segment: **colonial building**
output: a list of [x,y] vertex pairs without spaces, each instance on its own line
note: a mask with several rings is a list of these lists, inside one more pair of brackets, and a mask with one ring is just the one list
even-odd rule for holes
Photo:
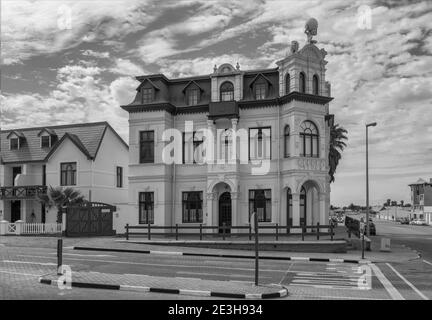
[[414,219],[418,219],[425,220],[427,224],[432,224],[432,177],[429,182],[422,179],[420,179],[416,182],[409,185],[411,189],[412,215]]
[[87,200],[105,202],[110,204],[127,203],[128,146],[107,122],[90,123],[19,129],[0,131],[1,144],[0,185],[0,220],[6,220],[12,223],[19,219],[25,222],[56,223],[56,210],[49,210],[37,200],[36,196],[47,192],[48,186],[72,187],[80,191]]
[[[124,222],[132,225],[149,223],[160,226],[189,225],[203,224],[209,226],[231,225],[248,226],[251,212],[257,212],[260,223],[270,225],[305,225],[328,224],[330,193],[328,170],[329,132],[333,116],[329,114],[330,84],[325,80],[326,66],[326,51],[317,47],[309,37],[308,43],[299,50],[297,41],[293,42],[289,53],[277,63],[276,68],[243,71],[238,63],[234,66],[228,63],[215,66],[211,74],[183,78],[171,79],[162,74],[137,76],[139,83],[134,101],[121,107],[129,113],[129,207]],[[172,163],[164,162],[164,150],[169,142],[162,136],[172,128],[179,130],[183,145],[170,153],[180,152],[179,161]],[[214,134],[215,162],[199,162],[205,155],[199,148],[205,141],[197,132],[201,129],[206,129]],[[241,131],[246,132],[246,140],[237,144],[232,141],[232,132]],[[267,168],[264,173],[253,173],[258,163]],[[233,153],[239,156],[233,161],[223,161]],[[246,163],[239,160],[247,148]],[[187,121],[193,121],[193,130],[187,129]]]

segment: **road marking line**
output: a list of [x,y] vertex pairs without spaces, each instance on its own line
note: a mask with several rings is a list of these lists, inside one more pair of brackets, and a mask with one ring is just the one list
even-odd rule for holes
[[[88,257],[117,257],[113,255],[105,255],[101,254],[101,255],[83,254],[66,253],[63,253],[63,255],[77,256]],[[57,253],[47,253],[53,255],[57,255]]]
[[168,255],[183,255],[183,253],[181,252],[177,252],[161,251],[155,251],[151,250],[150,253],[151,254]]
[[432,266],[432,263],[428,261],[423,259],[423,262]]
[[0,270],[0,273],[14,274],[19,275],[34,276],[41,276],[38,274],[30,274],[26,273],[12,272],[8,271]]
[[4,263],[9,263],[26,264],[32,264],[48,266],[57,266],[57,264],[55,263],[43,263],[37,262],[21,261],[4,260],[1,261]]
[[425,300],[429,300],[429,298],[427,297],[421,292],[410,282],[404,277],[393,267],[388,263],[386,263],[387,266],[392,269],[394,273],[395,273],[409,286],[421,297]]
[[[215,273],[203,273],[191,272],[183,271],[185,272],[179,271],[175,273],[177,274],[196,275],[204,275],[213,276],[232,277],[250,278],[252,277],[251,275],[235,274],[228,275]],[[264,276],[260,276],[260,278],[272,278],[270,277]]]
[[370,266],[379,280],[392,298],[394,300],[405,300],[405,299],[400,293],[391,283],[384,275],[378,267],[374,264],[370,264]]

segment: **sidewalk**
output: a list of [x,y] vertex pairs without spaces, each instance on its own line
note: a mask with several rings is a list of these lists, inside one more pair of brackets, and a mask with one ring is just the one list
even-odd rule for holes
[[[288,292],[286,288],[280,285],[263,285],[255,286],[252,282],[203,280],[186,278],[161,277],[142,275],[134,275],[110,274],[95,272],[73,272],[71,276],[71,281],[70,285],[74,287],[116,290],[142,292],[154,292],[175,294],[225,298],[248,299],[256,299],[277,298],[286,296]],[[65,285],[63,276],[61,280],[56,274],[51,274],[40,277],[39,282],[50,285]]]

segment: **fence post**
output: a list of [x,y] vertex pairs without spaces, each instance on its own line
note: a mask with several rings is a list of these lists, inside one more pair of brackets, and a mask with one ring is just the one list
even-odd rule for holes
[[149,222],[148,225],[148,240],[151,240],[151,226]]
[[202,240],[202,224],[200,224],[200,240]]
[[278,233],[279,227],[278,229],[279,226],[277,222],[276,224],[276,241],[278,241]]
[[178,240],[178,224],[176,224],[176,240]]
[[317,240],[319,240],[320,225],[319,221],[318,223],[317,221]]
[[251,223],[249,225],[249,240],[251,241],[252,232]]
[[126,227],[126,240],[129,240],[129,225],[127,222],[125,229]]
[[302,234],[302,241],[304,241],[304,235],[305,227],[304,229],[304,224],[303,222],[301,226]]
[[331,241],[333,241],[333,223],[331,223],[330,226],[331,237]]
[[224,222],[223,221],[222,228],[223,240],[225,240],[225,227],[226,223]]
[[63,243],[63,239],[58,239],[57,244],[57,275],[61,275],[62,274],[61,270],[62,262],[62,253]]

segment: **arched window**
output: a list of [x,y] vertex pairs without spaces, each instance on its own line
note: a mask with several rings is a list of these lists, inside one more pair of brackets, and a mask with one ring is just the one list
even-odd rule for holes
[[319,76],[315,75],[313,77],[313,94],[318,95],[319,93],[319,82],[318,77]]
[[313,122],[309,121],[304,121],[300,127],[300,136],[301,150],[300,155],[304,157],[319,157],[319,135],[318,130],[316,126]]
[[285,94],[288,94],[290,91],[290,75],[288,74],[286,75],[285,84]]
[[289,145],[290,141],[289,142],[290,134],[290,129],[289,125],[286,125],[284,129],[284,157],[287,158],[290,156],[290,149]]
[[306,92],[306,81],[305,74],[302,72],[300,72],[299,79],[299,92],[304,93]]
[[234,87],[232,83],[228,81],[222,84],[220,88],[220,101],[233,101],[234,99]]

